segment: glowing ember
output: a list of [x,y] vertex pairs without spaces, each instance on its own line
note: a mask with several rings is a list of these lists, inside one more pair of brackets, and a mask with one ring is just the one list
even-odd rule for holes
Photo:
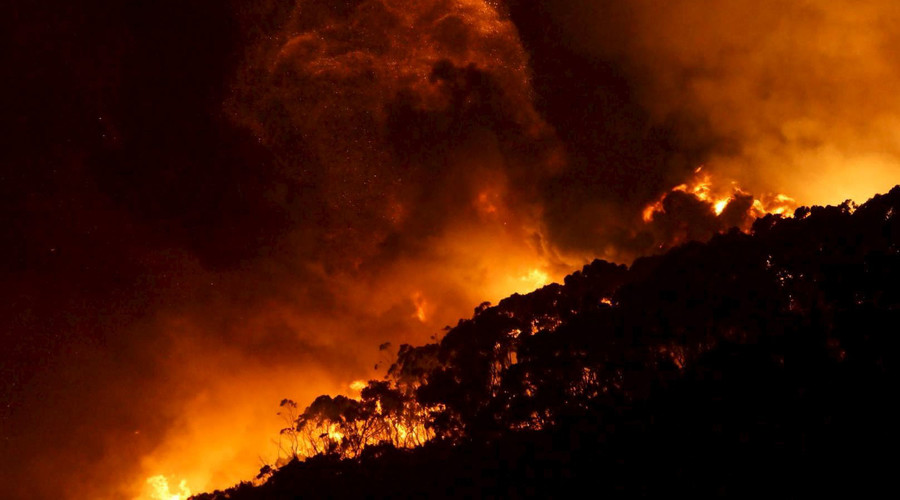
[[478,195],[475,205],[479,212],[485,215],[492,215],[497,214],[498,210],[497,203],[498,205],[499,197],[495,192],[483,191]]

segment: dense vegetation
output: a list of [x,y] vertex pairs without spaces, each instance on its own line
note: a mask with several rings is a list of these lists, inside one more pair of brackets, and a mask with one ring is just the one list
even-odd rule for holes
[[[358,399],[322,396],[297,416],[285,433],[295,454],[311,457],[261,471],[258,485],[246,483],[229,490],[198,495],[197,499],[241,499],[340,496],[571,496],[585,488],[596,495],[657,496],[679,493],[727,496],[810,496],[816,493],[863,495],[887,484],[894,470],[897,436],[897,370],[900,329],[900,186],[860,206],[800,207],[792,219],[770,215],[756,221],[748,235],[734,229],[705,243],[687,243],[662,255],[636,260],[630,268],[597,260],[557,284],[480,307],[436,343],[417,347],[403,345],[386,380],[371,382]],[[286,399],[285,412],[296,408]]]

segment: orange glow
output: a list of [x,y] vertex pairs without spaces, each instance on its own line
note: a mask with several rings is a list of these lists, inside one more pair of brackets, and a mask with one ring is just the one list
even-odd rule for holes
[[544,286],[551,282],[549,274],[539,269],[532,269],[525,275],[520,277],[520,279],[523,283],[523,290],[527,290],[526,293]]
[[[702,171],[702,166],[694,170],[694,178],[688,183],[678,185],[670,189],[671,192],[678,191],[694,195],[699,200],[710,203],[716,215],[720,215],[732,199],[731,195],[723,194],[719,186],[714,186],[711,176],[707,173]],[[645,222],[651,222],[655,214],[663,211],[663,202],[665,194],[661,198],[645,207],[642,213],[642,217]],[[733,191],[740,192],[740,188],[734,187]]]
[[327,417],[320,416],[296,421],[296,427],[286,428],[282,433],[287,435],[291,445],[279,459],[277,463],[285,463],[294,458],[304,459],[325,452],[337,453],[346,458],[356,458],[365,447],[386,442],[400,448],[410,448],[422,445],[434,437],[433,431],[425,426],[427,410],[410,399],[403,403],[401,408],[393,408],[388,414],[379,402],[375,407],[375,412],[348,418],[342,417],[338,420],[331,420]]
[[715,202],[714,206],[714,211],[717,215],[721,215],[721,214],[727,205],[731,200],[730,196],[729,198],[722,199]]
[[354,380],[349,386],[349,387],[353,392],[358,393],[366,386],[366,381],[362,380]]
[[[52,163],[26,155],[41,189],[22,189],[22,221],[11,226],[15,236],[36,221],[53,222],[53,230],[29,229],[27,238],[10,238],[13,276],[9,338],[39,360],[40,378],[17,386],[6,410],[15,416],[10,457],[43,475],[75,463],[85,472],[68,491],[73,497],[183,500],[193,492],[229,487],[282,457],[278,401],[291,397],[304,406],[320,394],[360,393],[368,379],[380,379],[398,345],[435,342],[444,326],[471,316],[474,307],[556,282],[596,257],[623,263],[702,233],[666,208],[686,198],[707,235],[770,213],[789,216],[798,205],[861,201],[900,182],[900,103],[894,94],[900,75],[895,48],[900,41],[900,2],[747,2],[568,2],[547,9],[547,20],[521,18],[499,0],[407,0],[341,3],[290,0],[283,2],[216,2],[166,17],[196,36],[159,36],[132,23],[111,23],[91,36],[71,36],[99,16],[54,14],[47,21],[64,21],[64,29],[30,27],[29,15],[16,16],[15,39],[39,48],[39,57],[15,57],[49,69],[62,59],[65,87],[81,98],[47,122],[72,137],[51,149]],[[409,408],[362,438],[366,443],[385,438],[409,447],[430,435],[414,423],[421,408]],[[94,110],[125,129],[115,144],[97,140],[93,125],[69,134],[65,125]],[[72,425],[34,426],[79,435],[60,441],[48,433],[18,435],[16,424],[33,416],[50,423],[74,414]],[[545,315],[511,335],[553,331],[562,320]],[[340,442],[363,430],[328,426],[312,437]],[[194,59],[171,60],[168,45],[197,38],[208,44],[175,52]],[[76,155],[74,163],[56,172],[57,155]],[[560,23],[538,38],[530,38],[543,21]],[[37,450],[39,461],[19,458],[18,448]],[[198,67],[204,80],[178,82]],[[211,34],[188,19],[214,23]],[[115,55],[83,57],[112,46]],[[166,102],[143,85],[172,95]],[[555,87],[572,81],[571,96]],[[46,331],[49,349],[35,342]],[[58,412],[70,400],[83,406]]]
[[[698,167],[695,171],[692,179],[686,183],[675,186],[668,192],[681,192],[691,194],[697,199],[710,205],[710,210],[718,217],[722,214],[738,194],[746,197],[747,193],[734,181],[726,184],[730,187],[724,187],[719,183],[715,182],[711,174],[703,171],[703,167]],[[761,217],[767,214],[790,215],[793,210],[799,206],[793,198],[784,194],[776,193],[774,194],[766,194],[758,198],[753,199],[749,214],[755,217]],[[651,223],[657,214],[665,212],[664,201],[669,193],[665,193],[657,200],[645,206],[642,212],[642,218],[645,223]]]
[[191,491],[187,486],[186,480],[181,480],[178,485],[178,488],[173,492],[170,488],[167,478],[162,475],[156,475],[146,479],[147,489],[145,498],[149,500],[185,500],[191,495]]
[[765,197],[761,200],[755,199],[751,210],[755,217],[760,217],[766,214],[789,215],[798,205],[794,199],[788,196],[781,194]]
[[476,208],[484,215],[495,215],[498,211],[497,203],[499,202],[497,193],[487,191],[483,191],[478,194],[475,204]]
[[[471,315],[473,307],[485,300],[495,302],[514,293],[526,293],[559,279],[586,261],[577,257],[561,257],[543,244],[542,229],[529,218],[511,219],[508,225],[474,215],[435,237],[422,255],[393,262],[382,271],[364,279],[351,272],[324,274],[334,294],[341,297],[346,311],[341,316],[302,308],[302,304],[273,301],[243,312],[238,338],[251,339],[274,327],[287,328],[298,340],[312,345],[322,357],[272,364],[219,344],[195,344],[204,315],[199,312],[172,320],[164,326],[176,343],[169,370],[179,376],[178,386],[194,393],[166,403],[175,417],[160,446],[141,457],[141,476],[130,478],[127,498],[151,499],[144,491],[147,476],[166,475],[170,492],[179,493],[174,476],[193,492],[226,488],[254,476],[263,463],[278,465],[294,453],[301,458],[350,437],[358,430],[328,426],[310,431],[295,446],[278,431],[287,425],[278,413],[278,402],[287,397],[295,399],[302,408],[320,394],[347,394],[356,397],[367,379],[380,377],[383,372],[372,372],[381,342],[422,344],[447,324]],[[366,432],[365,443],[372,444],[386,439],[404,447],[424,443],[432,434],[415,415],[423,409],[411,409],[401,418],[390,417]],[[232,306],[228,304],[209,308],[208,315],[214,317]],[[247,278],[235,276],[236,283]]]
[[427,314],[426,309],[428,305],[428,301],[424,297],[421,292],[415,292],[412,297],[412,300],[415,307],[415,311],[413,315],[414,318],[423,323],[427,322]]
[[[473,0],[441,3],[473,30],[465,51],[448,50],[431,25],[435,2],[401,2],[402,8],[390,9],[399,19],[387,45],[342,52],[348,34],[381,35],[379,29],[361,30],[336,23],[310,32],[289,23],[252,57],[236,84],[237,99],[228,104],[229,111],[257,134],[262,143],[276,151],[286,125],[301,134],[327,171],[342,182],[325,188],[325,199],[345,200],[356,171],[367,187],[358,192],[385,194],[386,204],[378,208],[389,229],[371,227],[374,244],[360,244],[351,249],[355,267],[316,268],[315,275],[341,303],[339,309],[316,313],[301,283],[284,285],[289,297],[229,316],[240,321],[238,338],[252,338],[251,347],[265,345],[266,337],[255,332],[284,329],[300,344],[309,344],[319,358],[292,360],[292,367],[278,370],[257,366],[222,377],[195,375],[173,384],[193,391],[170,403],[177,416],[160,446],[142,458],[142,476],[128,478],[140,488],[147,475],[178,473],[194,491],[226,487],[253,475],[260,465],[257,456],[272,462],[279,452],[271,441],[283,424],[273,414],[278,400],[290,396],[304,405],[320,394],[335,394],[350,389],[357,394],[374,363],[374,346],[386,341],[420,344],[445,325],[471,315],[473,306],[485,300],[495,302],[514,293],[527,293],[557,280],[597,256],[622,262],[621,251],[611,245],[565,254],[550,241],[539,204],[528,204],[514,181],[507,180],[503,157],[480,156],[470,178],[461,179],[451,222],[437,228],[412,251],[379,266],[366,266],[389,235],[415,232],[420,192],[382,174],[392,158],[380,156],[385,145],[376,142],[369,150],[347,128],[361,119],[383,120],[384,96],[396,96],[400,90],[412,92],[423,111],[440,113],[450,108],[447,83],[430,79],[436,62],[445,58],[461,69],[469,65],[490,70],[513,102],[521,103],[514,118],[532,138],[541,138],[543,121],[532,106],[527,54],[519,45],[515,27],[487,3]],[[704,201],[716,217],[728,216],[730,202],[749,191],[788,190],[802,201],[843,201],[844,196],[868,195],[888,184],[896,170],[891,157],[853,157],[845,151],[826,147],[789,154],[792,165],[816,164],[816,175],[781,179],[775,168],[759,167],[765,180],[729,182],[752,168],[748,164],[730,165],[720,158],[709,159],[710,170],[698,166],[690,180],[672,188]],[[222,345],[187,346],[169,371],[179,377],[199,359],[203,369],[219,374],[224,366],[246,366],[242,355],[220,354]],[[386,427],[364,437],[370,443],[386,437],[407,447],[427,438],[429,431],[403,419],[385,419]],[[789,214],[796,202],[782,194],[770,194],[753,199],[750,215]],[[350,223],[365,204],[353,198],[344,205],[327,207],[336,219]],[[358,431],[331,426],[309,430],[311,438],[340,441]],[[761,147],[749,150],[758,165],[781,165],[782,157]],[[642,220],[649,225],[664,211],[665,193],[642,210]],[[716,87],[697,93],[698,99],[712,99],[710,108],[727,115],[733,110],[719,101]],[[288,123],[262,120],[274,102],[282,107]],[[559,318],[535,318],[531,332],[556,329]],[[461,148],[458,158],[447,158],[447,165],[460,161],[468,167],[473,152]],[[191,314],[216,316],[233,306],[226,304]],[[565,160],[560,154],[547,162],[555,169],[564,169]],[[292,243],[299,248],[306,245],[307,236],[300,233]],[[256,276],[235,275],[236,288]],[[739,104],[759,102],[754,94],[734,102]],[[292,85],[298,74],[311,88]],[[667,49],[679,37],[670,37],[660,44]],[[855,174],[846,165],[863,168],[865,175]],[[677,366],[684,357],[671,353]],[[341,380],[331,380],[329,373],[338,373]],[[365,85],[353,86],[365,74]],[[670,106],[669,99],[652,108]]]
[[[274,464],[279,452],[278,430],[284,426],[284,419],[277,414],[279,401],[286,396],[293,396],[307,402],[323,392],[337,392],[347,387],[347,382],[337,384],[323,374],[325,366],[275,366],[261,362],[257,366],[235,350],[189,343],[175,350],[184,350],[184,354],[175,356],[173,364],[184,387],[194,387],[195,395],[180,400],[164,401],[160,408],[176,413],[159,446],[139,458],[139,472],[142,476],[131,478],[132,484],[124,483],[113,497],[140,500],[184,500],[192,493],[228,487],[253,477],[264,462]],[[179,332],[195,327],[191,325],[172,325],[171,330]],[[186,340],[188,335],[179,335]]]
[[642,214],[642,218],[645,223],[648,223],[652,221],[655,213],[661,212],[663,209],[662,202],[662,198],[655,202],[648,205],[643,209]]

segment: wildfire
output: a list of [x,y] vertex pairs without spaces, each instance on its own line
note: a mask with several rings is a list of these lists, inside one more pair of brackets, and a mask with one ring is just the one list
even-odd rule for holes
[[170,488],[167,478],[163,475],[157,475],[145,479],[149,490],[147,496],[148,500],[185,500],[191,496],[191,492],[187,485],[186,480],[181,480],[175,493]]
[[731,199],[727,198],[728,199],[723,199],[716,202],[713,206],[716,215],[720,215]]
[[420,408],[414,403],[405,403],[402,411],[386,410],[379,402],[375,407],[374,413],[362,412],[347,414],[337,418],[325,416],[305,421],[297,426],[284,429],[282,433],[287,436],[289,448],[282,450],[288,455],[280,457],[279,463],[295,458],[302,460],[324,452],[336,452],[346,458],[357,458],[365,447],[388,442],[399,448],[410,448],[422,445],[434,437],[434,431],[426,426],[428,409]]
[[781,194],[778,194],[770,196],[764,197],[764,200],[755,199],[751,210],[754,216],[762,216],[768,213],[782,215],[787,214],[798,206],[797,202],[791,197]]
[[[670,192],[681,192],[693,195],[696,199],[708,203],[716,216],[720,216],[734,199],[739,195],[745,197],[749,195],[734,180],[730,184],[730,189],[725,189],[714,183],[711,175],[703,170],[702,166],[695,169],[693,178],[689,182],[677,185],[654,202],[646,206],[642,213],[642,218],[645,223],[651,223],[657,214],[665,212],[664,201]],[[760,217],[769,214],[787,214],[799,205],[793,198],[780,193],[764,195],[760,198],[753,198],[749,213],[754,217]]]
[[322,435],[327,435],[327,438],[332,440],[336,442],[340,442],[344,437],[344,433],[340,432],[336,424],[332,424],[327,427],[327,431]]

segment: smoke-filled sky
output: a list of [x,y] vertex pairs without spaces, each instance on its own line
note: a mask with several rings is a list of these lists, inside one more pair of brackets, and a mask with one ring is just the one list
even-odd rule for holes
[[146,477],[161,475],[196,492],[246,479],[277,454],[278,402],[287,396],[305,405],[317,394],[347,392],[351,381],[380,376],[400,342],[424,343],[479,303],[542,286],[598,256],[623,263],[687,237],[701,237],[743,219],[750,204],[735,203],[718,218],[711,205],[682,193],[665,200],[665,213],[646,223],[641,212],[674,186],[694,179],[700,166],[727,195],[735,184],[761,199],[781,192],[805,204],[863,200],[900,182],[900,5],[891,1],[622,1],[552,0],[195,1],[89,2],[15,2],[2,8],[0,176],[0,329],[0,496],[7,498],[132,498],[146,493]]

